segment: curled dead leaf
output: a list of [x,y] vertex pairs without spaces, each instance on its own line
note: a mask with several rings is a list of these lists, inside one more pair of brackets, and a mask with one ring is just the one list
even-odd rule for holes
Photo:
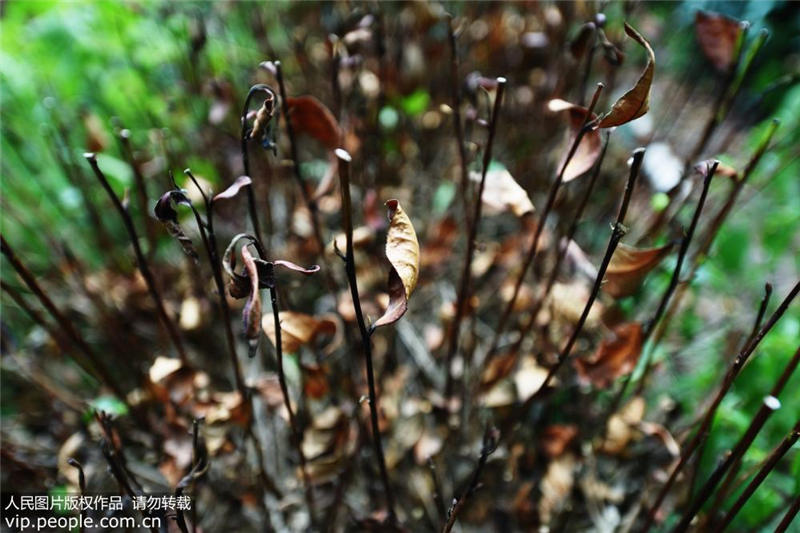
[[257,348],[261,330],[261,305],[258,268],[254,259],[248,247],[244,246],[241,250],[241,254],[250,284],[250,289],[248,297],[243,310],[243,322],[245,335],[248,340],[249,350],[250,356],[253,356]]
[[[564,170],[563,177],[563,182],[569,182],[582,175],[592,168],[600,154],[602,144],[599,131],[594,129],[585,133],[576,151]],[[587,118],[588,109],[559,99],[553,99],[548,102],[548,109],[553,112],[568,111],[570,128],[568,139],[566,147],[571,147]],[[565,152],[558,166],[559,172],[568,154]],[[596,120],[596,116],[592,113],[588,121]]]
[[616,298],[630,296],[638,289],[646,275],[658,265],[671,250],[673,242],[661,247],[642,249],[620,243],[615,250],[608,267],[602,287],[605,292]]
[[329,150],[334,150],[340,147],[341,141],[341,130],[337,121],[329,109],[313,96],[301,96],[299,97],[288,97],[286,102],[289,110],[289,117],[294,131],[299,134],[305,134],[317,140]]
[[618,99],[607,114],[603,116],[598,125],[601,128],[607,128],[624,124],[644,115],[649,110],[649,97],[655,69],[655,56],[650,43],[632,27],[625,22],[625,33],[646,49],[648,56],[648,60],[645,69],[633,87]]
[[707,160],[695,165],[694,170],[699,173],[702,177],[706,176],[713,163],[717,162],[717,166],[713,177],[725,177],[729,178],[735,182],[739,177],[739,173],[735,168],[713,160]]
[[[319,335],[336,333],[338,328],[335,320],[331,317],[317,318],[307,314],[291,311],[281,311],[279,315],[282,349],[284,353],[296,353],[301,346],[314,341]],[[274,346],[276,339],[273,316],[263,316],[262,325],[265,333]]]
[[588,358],[576,358],[574,364],[581,379],[592,383],[595,387],[602,388],[608,387],[616,379],[632,371],[635,366],[642,351],[643,338],[642,325],[637,322],[629,322],[614,328],[614,337],[603,341],[594,353]]
[[695,32],[702,51],[717,70],[724,72],[729,70],[733,65],[740,36],[743,28],[741,22],[719,14],[697,10],[695,17]]
[[154,208],[154,213],[157,219],[162,222],[171,236],[178,240],[185,254],[192,258],[196,264],[199,260],[199,256],[191,240],[184,232],[178,221],[178,214],[173,204],[179,204],[191,206],[191,202],[184,190],[172,190],[163,194],[157,202]]
[[[483,203],[488,209],[487,215],[510,211],[516,216],[521,217],[534,212],[534,207],[526,191],[516,181],[505,167],[493,164],[487,171],[486,179],[482,199]],[[470,172],[470,179],[477,182],[481,181],[481,172]]]
[[416,233],[410,219],[397,200],[393,199],[386,202],[389,212],[390,221],[386,244],[385,252],[391,266],[388,280],[389,304],[383,315],[372,325],[372,329],[395,322],[401,318],[406,311],[408,299],[417,282],[419,270],[420,251]]

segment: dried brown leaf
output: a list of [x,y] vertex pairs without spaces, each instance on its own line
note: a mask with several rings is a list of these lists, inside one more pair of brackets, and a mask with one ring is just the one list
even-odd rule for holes
[[[582,175],[592,168],[601,152],[601,144],[600,132],[595,129],[585,133],[578,147],[564,170],[563,181],[568,182]],[[559,99],[553,99],[548,102],[548,109],[554,112],[569,111],[570,131],[566,147],[571,147],[587,118],[588,109]],[[568,154],[566,152],[559,163],[558,169],[560,170]],[[595,120],[596,116],[592,113],[588,121]]]
[[602,388],[608,387],[616,379],[632,371],[641,353],[643,340],[642,325],[637,322],[629,322],[614,328],[614,337],[609,340],[604,340],[592,356],[585,358],[577,358],[574,363],[581,379],[592,383],[595,387]]
[[289,109],[289,115],[294,131],[299,134],[305,134],[317,140],[329,150],[334,150],[340,147],[342,134],[339,125],[334,116],[326,106],[313,96],[287,97],[287,105]]
[[388,283],[388,289],[390,301],[385,313],[372,325],[373,329],[384,325],[390,324],[400,319],[406,311],[408,299],[417,282],[419,271],[420,251],[416,233],[410,219],[400,205],[398,201],[393,199],[386,202],[389,209],[389,217],[390,221],[385,250],[387,258],[391,265]]
[[648,54],[648,60],[644,71],[634,86],[617,100],[609,113],[603,116],[597,127],[607,128],[624,124],[644,115],[649,110],[649,97],[655,69],[655,55],[648,41],[633,28],[625,22],[625,30],[628,35],[645,48]]
[[602,287],[605,292],[616,298],[628,297],[637,290],[648,273],[656,267],[671,250],[673,242],[661,247],[642,249],[627,245],[619,244],[613,255],[606,272],[605,281]]
[[[302,346],[314,341],[320,334],[334,334],[337,329],[337,324],[331,317],[317,318],[307,314],[291,311],[281,311],[279,315],[282,349],[284,353],[295,353]],[[262,325],[265,333],[274,346],[276,339],[273,316],[263,316]]]
[[706,12],[698,10],[695,17],[695,30],[698,41],[704,54],[717,70],[724,72],[729,70],[733,65],[736,53],[738,41],[742,31],[742,26],[740,22],[725,16],[716,13]]

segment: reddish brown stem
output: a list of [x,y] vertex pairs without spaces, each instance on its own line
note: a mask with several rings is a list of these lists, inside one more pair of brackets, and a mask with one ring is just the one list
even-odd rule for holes
[[126,393],[113,377],[101,359],[88,344],[70,321],[55,305],[33,275],[18,257],[3,236],[0,236],[0,250],[31,291],[32,291],[54,319],[64,333],[82,353],[95,369],[92,373],[86,366],[80,365],[90,374],[97,375],[99,381],[109,387],[119,399],[126,403]]
[[448,17],[447,21],[448,27],[448,40],[450,47],[451,54],[450,69],[450,78],[454,134],[456,141],[460,164],[461,192],[464,214],[467,229],[471,228],[472,223],[469,208],[470,203],[469,190],[468,164],[465,144],[461,113],[461,107],[462,103],[459,85],[458,62],[458,51],[456,41],[455,32],[452,26],[452,17]]
[[741,350],[728,370],[714,399],[706,410],[699,428],[689,443],[683,447],[680,459],[649,509],[646,520],[640,531],[648,531],[654,522],[657,513],[663,501],[676,479],[679,473],[694,453],[702,439],[705,438],[717,409],[722,400],[729,390],[740,371],[760,342],[782,316],[794,298],[800,290],[800,282],[798,282],[760,330],[758,334],[747,344]]
[[346,238],[346,248],[344,256],[345,268],[357,323],[362,341],[362,350],[365,358],[368,387],[370,416],[374,451],[379,468],[387,504],[390,521],[396,522],[396,517],[394,509],[394,496],[389,481],[388,473],[384,456],[378,419],[378,410],[370,334],[365,322],[360,302],[354,257],[352,211],[350,192],[350,168],[351,156],[344,150],[338,149],[336,153],[339,163],[339,172],[342,203],[343,224]]
[[290,430],[292,434],[291,438],[299,458],[301,474],[304,482],[306,503],[308,504],[310,520],[313,527],[316,523],[316,518],[313,488],[307,469],[306,457],[302,447],[303,437],[294,413],[283,367],[282,334],[280,323],[277,289],[273,271],[273,282],[269,289],[271,299],[275,336],[275,353],[277,364],[279,382],[289,419]]
[[774,533],[782,533],[786,532],[794,519],[800,510],[800,493],[794,499],[786,513],[776,528]]
[[95,154],[86,152],[85,157],[91,166],[97,178],[108,195],[123,221],[133,247],[136,256],[139,269],[147,285],[150,294],[156,306],[157,312],[170,337],[178,353],[183,365],[188,365],[188,358],[182,340],[174,323],[167,314],[160,292],[139,243],[139,239],[129,213],[114,192],[104,174],[100,169],[97,163]]
[[575,138],[556,178],[551,187],[544,207],[539,219],[534,236],[516,281],[512,295],[507,304],[496,327],[495,332],[484,362],[485,365],[496,350],[501,336],[505,330],[526,275],[536,256],[540,239],[548,216],[554,204],[558,192],[563,182],[563,177],[567,167],[577,151],[581,141],[585,135],[593,127],[591,118],[603,87],[603,83],[598,83],[588,109],[583,123]]
[[732,521],[750,497],[774,468],[781,459],[800,437],[800,419],[790,432],[772,453],[736,501],[720,523],[716,525],[714,531],[719,533],[723,531]]
[[474,209],[467,239],[467,246],[457,295],[455,316],[450,326],[448,348],[445,359],[446,382],[444,398],[448,401],[453,391],[452,361],[458,348],[459,337],[461,322],[465,314],[470,291],[471,266],[476,244],[477,232],[480,221],[482,209],[482,198],[496,132],[498,119],[506,83],[506,78],[497,78],[497,91],[489,127],[489,134],[484,152],[482,173],[474,203]]
[[674,529],[672,533],[686,531],[694,517],[713,493],[716,487],[730,466],[742,457],[772,413],[780,407],[780,403],[777,399],[789,379],[800,363],[800,348],[798,348],[784,369],[771,391],[769,396],[765,398],[747,430],[727,457],[715,470],[700,490],[697,496]]
[[604,256],[600,266],[588,300],[577,323],[565,345],[559,353],[556,363],[551,367],[545,379],[537,391],[527,399],[511,418],[509,424],[513,424],[527,413],[533,403],[547,387],[562,366],[568,361],[575,343],[580,334],[598,294],[608,266],[615,250],[619,242],[624,235],[626,230],[623,224],[629,205],[645,152],[645,148],[638,148],[633,152],[631,167],[616,220],[612,227],[612,233]]

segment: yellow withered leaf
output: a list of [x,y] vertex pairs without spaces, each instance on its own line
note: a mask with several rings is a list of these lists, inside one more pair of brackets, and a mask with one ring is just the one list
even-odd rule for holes
[[391,265],[388,282],[389,304],[385,312],[373,325],[373,329],[397,321],[406,312],[408,299],[416,285],[419,272],[420,250],[416,233],[410,219],[397,200],[393,199],[386,202],[389,212],[390,223],[387,238],[385,252]]
[[643,37],[631,26],[625,23],[625,30],[628,35],[645,48],[648,54],[648,60],[644,71],[634,86],[617,100],[610,111],[599,122],[598,127],[607,128],[621,125],[643,116],[649,110],[649,97],[655,69],[655,55],[648,41]]
[[616,298],[628,297],[635,292],[641,284],[644,278],[652,269],[656,267],[672,248],[673,242],[661,247],[642,249],[620,243],[614,252],[605,275],[605,283],[601,286],[605,292]]
[[[281,331],[281,344],[283,353],[295,353],[301,346],[314,341],[320,334],[334,334],[337,329],[337,324],[331,317],[318,318],[307,314],[291,311],[280,311],[279,316]],[[277,342],[273,316],[271,314],[263,316],[262,326],[265,333],[273,345]]]

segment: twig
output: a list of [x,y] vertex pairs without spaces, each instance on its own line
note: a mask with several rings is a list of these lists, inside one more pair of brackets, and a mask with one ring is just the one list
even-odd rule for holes
[[216,238],[213,223],[213,199],[209,197],[199,184],[188,168],[183,171],[190,179],[199,191],[204,200],[206,209],[206,219],[205,224],[193,205],[190,206],[194,214],[211,267],[218,295],[218,305],[222,314],[229,355],[234,372],[235,384],[243,399],[249,394],[242,374],[241,365],[237,356],[235,339],[231,324],[231,312],[225,293],[225,285],[222,273],[222,265],[218,254]]
[[525,338],[535,325],[536,318],[545,302],[560,272],[560,267],[567,254],[570,242],[572,242],[585,209],[591,196],[598,178],[607,150],[610,132],[607,132],[600,155],[588,183],[571,223],[563,239],[564,243],[560,248],[556,261],[551,271],[542,294],[538,298],[530,314],[527,322],[520,331],[520,335],[511,350],[512,353],[517,352],[520,348]]
[[87,373],[98,376],[100,382],[108,386],[120,400],[127,403],[125,392],[112,375],[102,360],[87,343],[71,322],[55,305],[45,291],[39,284],[33,275],[16,255],[3,236],[0,236],[0,250],[10,263],[28,287],[36,296],[66,335],[81,352],[91,363],[95,370],[93,373],[76,359]]
[[446,401],[450,398],[453,389],[452,362],[458,347],[460,327],[469,299],[472,260],[476,243],[477,231],[480,221],[482,209],[482,197],[491,156],[500,111],[506,83],[506,79],[502,77],[497,77],[497,90],[490,122],[487,142],[484,152],[482,174],[474,201],[473,214],[469,223],[469,230],[467,238],[467,245],[456,302],[455,315],[450,326],[448,348],[445,360],[445,368],[446,380],[444,397]]
[[177,328],[166,312],[163,300],[147,261],[141,249],[138,236],[129,213],[112,189],[107,179],[99,167],[94,153],[85,153],[85,157],[91,166],[97,178],[110,198],[123,221],[134,249],[140,271],[147,284],[148,290],[156,306],[157,312],[169,335],[171,340],[178,352],[182,364],[188,367],[188,358]]
[[[710,223],[706,225],[707,229],[704,235],[700,237],[699,243],[693,258],[692,265],[686,279],[693,279],[698,269],[705,259],[717,234],[733,208],[741,191],[766,151],[773,136],[780,122],[775,119],[743,171],[741,176],[734,184],[723,206],[714,217]],[[683,297],[689,285],[684,283],[679,288],[670,303],[660,323],[652,333],[653,342],[657,344],[665,332],[671,320],[674,316]],[[647,376],[650,364],[645,369],[642,379]]]
[[148,202],[148,195],[145,180],[140,167],[136,161],[133,152],[130,141],[131,132],[127,129],[121,129],[118,134],[123,150],[125,156],[132,171],[136,188],[136,194],[139,212],[145,226],[146,234],[148,245],[148,253],[151,257],[156,248],[156,237],[155,226],[152,219],[149,215]]
[[720,523],[714,529],[715,532],[721,532],[728,526],[751,496],[786,453],[800,437],[800,419],[790,432],[772,453],[756,475],[747,486]]
[[800,348],[798,348],[786,366],[783,372],[753,418],[747,430],[727,457],[715,470],[700,490],[697,496],[672,532],[681,532],[686,530],[694,517],[711,495],[721,479],[731,465],[743,456],[771,414],[780,407],[779,396],[792,374],[800,363]]
[[277,360],[278,378],[289,420],[290,429],[292,434],[292,439],[299,458],[301,473],[305,487],[305,496],[312,526],[316,523],[316,518],[313,487],[307,469],[307,461],[302,446],[303,438],[291,404],[291,399],[286,381],[283,365],[282,334],[280,323],[278,298],[277,283],[272,263],[267,263],[267,281],[271,298],[275,337],[275,355]]
[[[653,318],[646,324],[643,332],[642,343],[644,344],[650,336],[659,322],[679,282],[681,270],[706,200],[710,185],[720,161],[714,160],[706,171],[700,196],[687,232],[681,241],[677,260],[668,286],[663,294]],[[606,421],[619,408],[628,387],[633,378],[633,371],[625,377],[602,421]],[[603,441],[605,442],[607,425],[602,424],[604,435]],[[651,365],[648,359],[645,369]],[[639,382],[644,384],[644,379]]]
[[336,285],[328,259],[324,252],[325,245],[322,233],[317,203],[310,194],[303,181],[300,169],[300,161],[295,133],[289,114],[288,96],[285,87],[281,62],[274,61],[275,75],[278,82],[282,113],[284,118],[287,135],[289,139],[290,151],[292,161],[293,175],[300,191],[304,202],[309,212],[313,231],[318,250],[319,257],[324,266],[323,270],[329,289],[335,294]]
[[461,106],[462,102],[459,84],[458,63],[458,53],[452,16],[448,15],[447,19],[448,31],[448,39],[451,51],[450,72],[451,91],[453,120],[453,125],[458,151],[460,165],[461,183],[461,196],[463,204],[464,215],[467,229],[470,230],[472,223],[469,208],[470,203],[469,190],[468,164],[465,146],[461,112]]
[[[772,285],[769,283],[765,283],[765,293],[763,297],[752,328],[750,333],[742,345],[741,350],[748,346],[759,332],[772,292]],[[715,499],[715,503],[711,507],[719,509],[727,494],[730,484],[741,465],[741,461],[733,465],[729,473],[728,477],[723,483]],[[701,439],[699,446],[697,459],[689,487],[689,494],[693,494],[696,483],[696,479],[708,439],[708,432]],[[711,420],[712,425],[717,410],[715,407]]]
[[714,160],[706,172],[700,197],[688,230],[684,238],[682,239],[676,264],[669,284],[663,295],[655,314],[651,320],[647,325],[644,332],[644,339],[648,338],[661,318],[678,284],[680,277],[681,269],[696,228],[707,196],[710,184],[716,171],[720,161]]
[[317,242],[319,255],[324,256],[324,242],[320,226],[318,212],[318,207],[304,184],[300,170],[300,162],[295,132],[289,114],[288,96],[285,87],[281,62],[274,61],[275,75],[278,82],[280,95],[282,113],[284,118],[287,135],[289,139],[290,153],[292,161],[293,175],[310,215],[315,238]]
[[[184,173],[188,176],[200,193],[206,206],[206,219],[205,223],[191,203],[188,203],[194,214],[212,269],[218,296],[218,304],[222,312],[229,354],[234,371],[235,385],[251,414],[254,412],[252,395],[245,382],[236,350],[236,345],[231,323],[231,317],[230,308],[225,293],[225,287],[222,272],[222,264],[219,257],[213,223],[213,211],[214,199],[204,191],[189,169],[185,169]],[[245,431],[246,435],[253,443],[259,470],[258,474],[262,490],[267,491],[280,499],[281,493],[272,479],[267,473],[260,439],[254,429],[253,416],[248,416]]]
[[576,153],[582,139],[593,127],[593,122],[591,118],[601,92],[604,87],[602,83],[598,83],[587,111],[584,121],[573,142],[557,176],[550,188],[546,202],[538,222],[533,239],[527,253],[516,281],[512,295],[507,304],[496,327],[490,348],[484,361],[484,366],[496,350],[501,336],[510,317],[528,270],[536,257],[539,241],[544,229],[547,218],[554,204],[558,192],[563,182],[563,176],[568,165]]
[[632,152],[631,167],[616,220],[612,227],[612,233],[590,294],[589,298],[575,327],[567,342],[559,353],[556,363],[552,365],[545,379],[536,392],[528,398],[510,419],[505,428],[510,429],[514,423],[528,411],[533,403],[548,386],[559,370],[568,360],[574,345],[586,321],[598,294],[610,261],[619,242],[627,230],[623,224],[629,205],[645,152],[645,148],[638,148]]
[[489,456],[496,450],[498,444],[499,432],[496,428],[487,428],[484,434],[483,439],[482,446],[478,463],[473,471],[468,485],[461,497],[454,499],[453,503],[448,511],[447,520],[442,529],[442,533],[449,533],[455,524],[459,515],[470,496],[477,490],[480,479],[480,476]]
[[350,167],[351,157],[344,149],[337,149],[336,154],[339,164],[339,172],[342,201],[342,212],[346,241],[346,246],[344,258],[345,268],[357,322],[362,341],[362,349],[365,358],[368,387],[371,424],[373,445],[384,489],[390,522],[396,522],[396,517],[394,509],[394,497],[389,481],[383,450],[378,419],[378,409],[374,375],[370,334],[365,322],[360,302],[354,257],[352,211],[350,192]]
[[[85,496],[86,486],[86,480],[84,471],[82,466],[77,460],[73,458],[69,458],[67,461],[68,464],[78,470],[79,480],[79,486],[81,498]],[[79,513],[80,517],[79,532],[84,533],[85,510],[82,505]]]
[[791,302],[800,290],[800,282],[798,282],[760,330],[758,334],[747,344],[740,351],[724,376],[722,383],[713,401],[707,408],[702,421],[695,435],[687,445],[683,447],[680,459],[649,509],[644,525],[640,531],[647,531],[652,525],[663,501],[676,479],[679,473],[688,461],[709,429],[717,409],[723,398],[727,394],[735,379],[760,342],[785,312]]
[[787,531],[789,526],[792,522],[800,510],[800,493],[794,499],[786,513],[776,528],[774,533],[783,533]]
[[[250,88],[244,103],[241,115],[241,131],[240,135],[241,151],[244,174],[252,179],[249,162],[248,143],[250,139],[250,130],[247,125],[247,117],[252,99],[255,94],[261,92],[267,93],[274,101],[275,97],[274,91],[268,86],[261,83]],[[251,186],[247,188],[248,208],[254,235],[261,242],[263,242],[261,234],[254,191],[255,182]]]

